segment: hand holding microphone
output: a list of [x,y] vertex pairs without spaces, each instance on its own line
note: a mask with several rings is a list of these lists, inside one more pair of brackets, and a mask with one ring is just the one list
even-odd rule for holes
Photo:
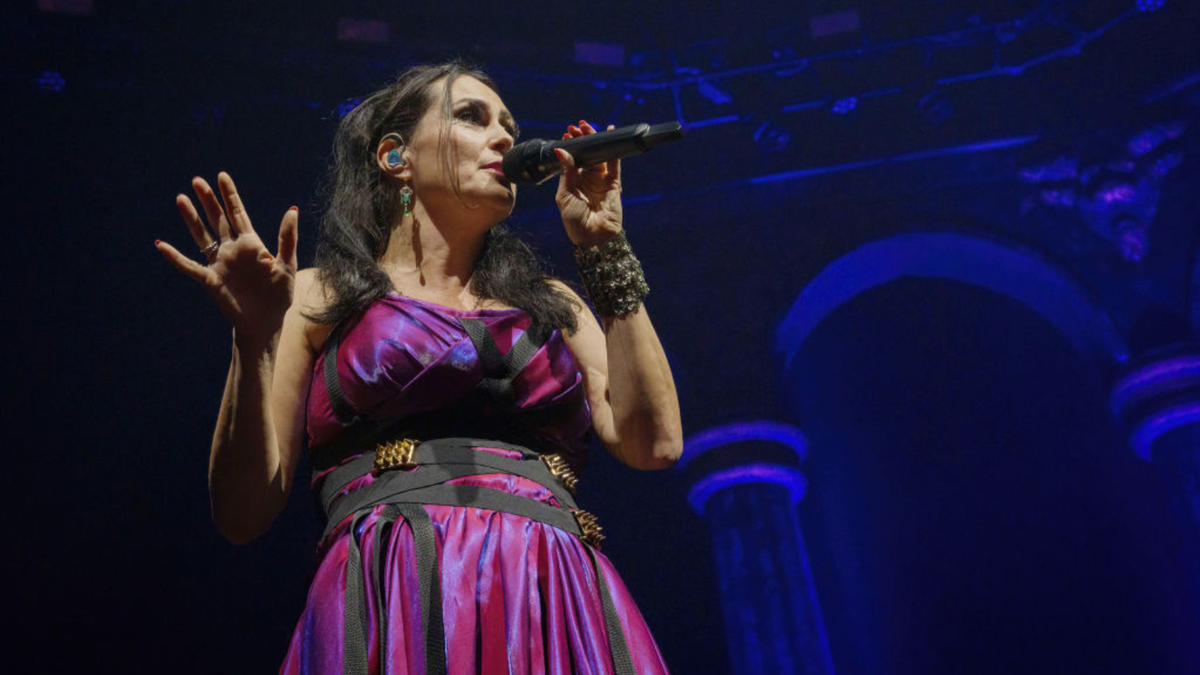
[[554,149],[563,149],[574,158],[576,167],[582,168],[646,152],[656,146],[681,139],[683,135],[681,124],[676,121],[652,125],[643,123],[605,131],[552,141],[533,139],[519,143],[504,155],[502,166],[506,178],[512,183],[540,183],[561,171],[561,166]]

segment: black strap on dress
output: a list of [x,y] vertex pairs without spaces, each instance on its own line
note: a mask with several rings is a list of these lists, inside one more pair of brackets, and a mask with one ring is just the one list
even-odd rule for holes
[[362,423],[362,419],[353,409],[346,400],[341,387],[336,358],[340,342],[342,326],[337,326],[331,332],[328,339],[323,366],[324,379],[329,401],[336,416],[344,427],[355,427]]
[[[373,526],[373,555],[366,565],[374,592],[380,653],[386,655],[387,624],[382,555],[384,533],[402,519],[408,522],[413,535],[421,602],[426,674],[445,675],[446,654],[436,533],[423,504],[467,506],[520,515],[574,534],[585,542],[596,576],[615,675],[636,675],[624,633],[596,554],[601,537],[593,517],[577,508],[573,495],[542,455],[528,448],[487,439],[437,438],[418,444],[404,466],[379,468],[374,447],[359,445],[360,456],[345,462],[326,476],[318,496],[326,519],[325,537],[346,518],[350,518],[345,584],[345,637],[342,665],[345,675],[368,675],[367,605],[358,527],[377,505],[385,505]],[[485,324],[477,319],[459,318],[478,353],[485,376],[473,394],[511,410],[514,406],[513,381],[548,338],[542,331],[528,329],[503,357]],[[327,392],[335,414],[357,441],[380,436],[379,430],[364,430],[365,423],[344,398],[337,371],[338,331],[334,330],[325,354],[323,368]],[[446,483],[457,477],[498,473],[522,476],[545,486],[562,506],[558,507],[490,488]],[[376,472],[376,480],[365,488],[342,494],[346,487],[369,472]],[[476,450],[478,446],[518,451],[520,460]],[[314,463],[314,474],[341,460],[327,456]]]
[[507,354],[501,356],[498,346],[485,323],[478,319],[462,317],[459,321],[474,345],[484,372],[484,377],[476,389],[476,394],[510,409],[516,401],[512,383],[545,342],[548,336],[536,326],[531,325],[517,340]]

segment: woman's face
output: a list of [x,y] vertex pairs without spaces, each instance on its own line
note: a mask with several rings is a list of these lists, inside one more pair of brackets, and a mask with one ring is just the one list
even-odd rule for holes
[[[489,225],[498,222],[510,214],[515,202],[516,187],[504,177],[501,167],[502,156],[514,145],[517,124],[496,92],[475,78],[463,75],[456,78],[451,88],[451,118],[446,120],[443,113],[442,82],[433,83],[432,90],[436,93],[408,143],[404,155],[412,172],[412,188],[418,201],[428,212],[452,209],[484,210],[492,215]],[[454,191],[454,180],[458,182],[459,194]],[[441,141],[444,137],[446,145],[444,153]]]

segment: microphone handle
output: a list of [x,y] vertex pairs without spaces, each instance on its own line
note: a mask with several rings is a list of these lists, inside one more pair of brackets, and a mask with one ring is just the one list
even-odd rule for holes
[[605,132],[568,139],[553,141],[548,145],[565,150],[571,154],[578,168],[583,168],[611,160],[642,153],[649,149],[639,143],[649,130],[650,124],[640,123]]
[[668,122],[654,125],[642,123],[575,138],[553,141],[550,145],[568,151],[575,160],[577,167],[582,168],[608,161],[643,153],[660,144],[682,138],[682,128],[679,122]]
[[[676,121],[652,125],[643,123],[574,138],[552,141],[527,141],[536,146],[522,152],[518,147],[519,157],[513,157],[512,166],[528,180],[540,183],[560,172],[560,165],[554,151],[558,147],[572,154],[578,168],[583,168],[604,162],[643,153],[660,144],[681,139],[683,135],[681,123]],[[508,173],[509,158],[505,157],[506,173]]]
[[643,153],[662,143],[682,138],[682,128],[678,121],[653,125],[641,123],[599,133],[567,139],[552,141],[543,146],[539,163],[551,166],[557,165],[558,161],[552,149],[560,148],[570,153],[574,159],[577,167],[582,168]]

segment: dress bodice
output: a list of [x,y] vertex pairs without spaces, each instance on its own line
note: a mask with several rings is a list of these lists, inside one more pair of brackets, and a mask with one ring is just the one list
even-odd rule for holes
[[[570,463],[580,466],[592,424],[579,369],[558,329],[549,334],[519,371],[512,375],[504,396],[489,395],[489,388],[480,384],[491,376],[464,323],[484,326],[500,355],[506,355],[531,327],[531,317],[520,309],[459,310],[391,293],[369,307],[359,321],[328,343],[336,348],[336,384],[347,407],[359,420],[357,424],[373,428],[403,426],[410,421],[427,436],[462,436],[490,438],[527,445],[544,452],[561,452]],[[348,428],[332,399],[324,352],[315,363],[307,406],[308,445],[314,450],[337,440]]]

